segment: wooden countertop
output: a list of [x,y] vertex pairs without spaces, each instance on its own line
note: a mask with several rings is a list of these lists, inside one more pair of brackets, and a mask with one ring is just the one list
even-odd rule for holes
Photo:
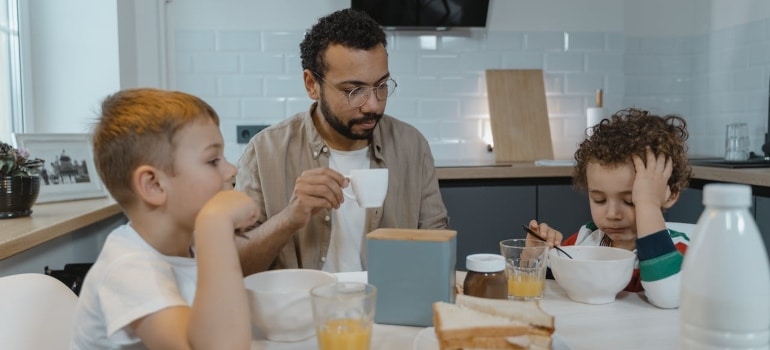
[[[34,205],[31,217],[8,219],[0,219],[0,260],[48,241],[117,214],[121,211],[118,205],[110,198],[93,199]],[[437,166],[438,180],[452,180],[538,178],[572,177],[572,166],[535,166],[531,161],[506,165],[483,165],[461,166],[455,165]],[[693,166],[694,178],[709,181],[740,183],[770,188],[770,168],[739,169]]]
[[[536,166],[528,161],[509,165],[484,165],[463,167],[453,166],[440,166],[436,168],[439,180],[491,179],[524,178],[572,177],[573,166]],[[694,179],[722,182],[740,183],[763,187],[770,187],[770,168],[753,168],[737,169],[697,166],[692,166]]]
[[120,208],[115,201],[110,198],[91,199],[53,203],[37,204],[32,207],[33,212],[31,216],[11,219],[0,219],[0,260],[48,241],[107,218],[121,212]]

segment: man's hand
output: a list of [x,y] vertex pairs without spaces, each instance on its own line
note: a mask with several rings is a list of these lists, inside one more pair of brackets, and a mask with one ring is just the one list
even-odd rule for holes
[[317,168],[304,171],[296,181],[292,196],[286,209],[289,219],[294,226],[299,227],[304,227],[310,219],[311,215],[322,209],[338,209],[345,198],[341,190],[349,185],[349,180],[334,170],[327,168]]

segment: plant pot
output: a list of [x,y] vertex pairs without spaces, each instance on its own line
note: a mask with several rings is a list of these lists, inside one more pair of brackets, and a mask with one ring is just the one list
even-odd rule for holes
[[12,176],[4,176],[0,178],[0,219],[5,218],[11,218],[27,216],[32,213],[31,207],[35,202],[38,196],[40,188],[40,178],[37,176],[28,177]]

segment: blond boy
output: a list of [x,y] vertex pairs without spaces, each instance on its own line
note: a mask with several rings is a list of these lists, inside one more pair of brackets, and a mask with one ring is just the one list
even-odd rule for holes
[[235,231],[254,223],[261,212],[247,195],[231,190],[236,168],[223,158],[223,141],[216,112],[199,98],[180,92],[149,89],[133,89],[118,92],[104,100],[100,117],[93,133],[94,158],[99,175],[110,193],[122,208],[129,222],[110,233],[98,258],[85,279],[76,313],[72,349],[249,349],[251,330],[246,292],[235,242]]

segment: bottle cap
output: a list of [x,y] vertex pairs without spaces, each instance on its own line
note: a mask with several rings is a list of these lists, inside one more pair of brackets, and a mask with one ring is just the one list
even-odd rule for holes
[[713,184],[708,184],[703,187],[703,203],[705,206],[728,207],[747,207],[751,206],[752,193],[750,185],[735,184],[711,183]]
[[505,259],[502,255],[492,254],[474,254],[466,256],[466,266],[469,271],[484,272],[494,272],[503,271],[505,268]]

